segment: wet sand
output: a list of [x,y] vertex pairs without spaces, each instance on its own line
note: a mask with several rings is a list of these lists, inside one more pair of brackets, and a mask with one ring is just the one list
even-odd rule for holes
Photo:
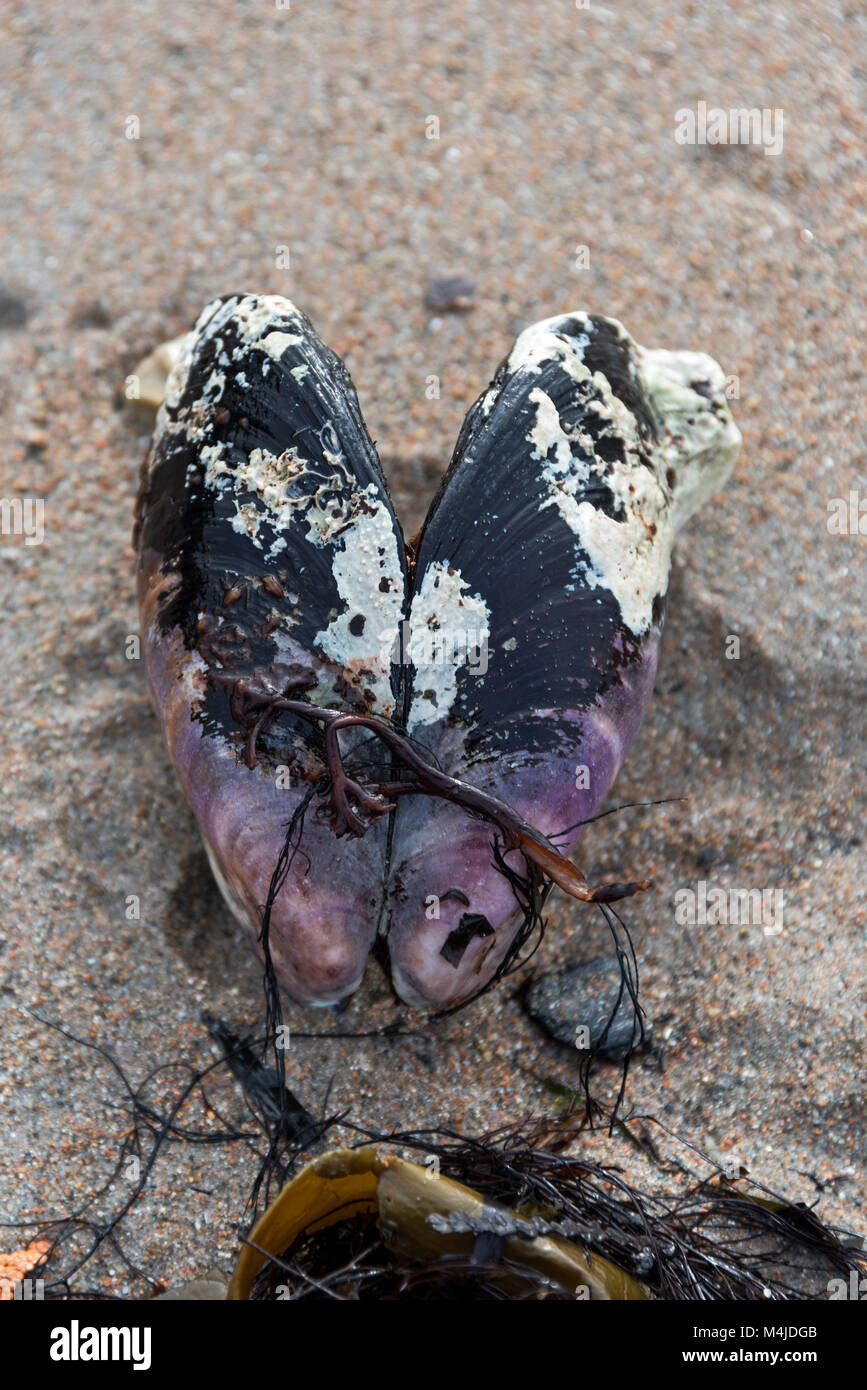
[[[420,523],[464,415],[522,326],[577,307],[619,317],[642,344],[710,351],[737,382],[733,408],[745,441],[731,484],[691,522],[678,550],[653,706],[610,802],[685,796],[689,800],[610,817],[588,830],[580,860],[590,879],[653,876],[654,891],[626,905],[657,1050],[632,1068],[627,1102],[721,1163],[733,1162],[833,1222],[864,1232],[865,642],[865,536],[828,532],[828,501],[858,488],[867,510],[864,403],[867,20],[854,6],[623,3],[613,6],[382,3],[114,5],[73,0],[62,7],[17,6],[3,21],[4,222],[0,340],[5,441],[0,496],[44,500],[44,544],[1,536],[3,720],[0,1211],[22,1219],[68,1211],[109,1176],[128,1121],[118,1081],[95,1053],[45,1029],[28,1009],[112,1050],[135,1079],[165,1061],[216,1056],[199,1019],[204,1007],[241,1029],[262,1027],[261,973],[217,895],[125,640],[137,627],[129,530],[148,422],[124,401],[124,380],[145,351],[186,328],[209,298],[241,288],[291,296],[347,362],[408,535]],[[309,1107],[345,1108],[374,1127],[448,1125],[475,1132],[552,1106],[542,1077],[573,1085],[577,1061],[525,1018],[512,981],[468,1011],[411,1039],[295,1042],[288,1057],[291,1086]],[[143,1270],[170,1283],[231,1264],[254,1163],[246,1150],[172,1146],[125,1223],[125,1248]],[[784,149],[678,144],[675,112],[698,103],[784,112]],[[784,927],[679,925],[674,894],[698,885],[782,892]],[[534,971],[589,960],[609,948],[599,914],[556,898]],[[375,964],[339,1025],[344,1030],[375,1028],[402,1015]],[[473,306],[460,314],[424,307],[428,278],[449,273],[474,281]],[[661,1179],[630,1147],[597,1135],[585,1147],[647,1183]],[[144,1289],[111,1254],[80,1279],[124,1296]],[[302,1032],[335,1026],[333,1017],[287,1009],[288,1022]],[[213,1094],[240,1114],[237,1092],[219,1082]],[[611,1096],[620,1076],[607,1065],[596,1085]],[[127,896],[140,897],[141,920],[125,919]]]

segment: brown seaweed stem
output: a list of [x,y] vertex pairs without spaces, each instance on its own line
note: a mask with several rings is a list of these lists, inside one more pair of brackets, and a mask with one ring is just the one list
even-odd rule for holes
[[[490,793],[443,772],[419,752],[406,735],[378,716],[330,709],[311,704],[308,700],[261,691],[244,678],[212,671],[211,679],[230,686],[233,715],[240,721],[252,711],[257,711],[246,735],[245,759],[250,767],[258,764],[257,741],[268,720],[281,711],[324,726],[326,764],[330,776],[335,834],[361,836],[380,817],[393,811],[397,795],[420,794],[442,798],[497,826],[509,850],[518,850],[568,894],[584,902],[611,903],[648,889],[651,880],[591,886],[580,869],[562,855],[546,837],[520,817],[509,805]],[[346,772],[339,740],[340,731],[360,727],[373,733],[412,776],[405,780],[374,783],[369,790]],[[310,688],[310,677],[300,676],[290,683],[286,690]]]

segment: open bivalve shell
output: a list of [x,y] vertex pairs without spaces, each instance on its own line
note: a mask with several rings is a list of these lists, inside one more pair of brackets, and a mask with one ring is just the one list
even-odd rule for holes
[[612,1301],[643,1300],[651,1296],[644,1286],[609,1261],[585,1251],[568,1240],[547,1234],[520,1234],[533,1229],[529,1219],[490,1201],[469,1187],[400,1158],[365,1149],[331,1151],[311,1162],[290,1182],[253,1227],[237,1261],[227,1296],[230,1301],[249,1300],[256,1278],[270,1256],[282,1259],[299,1239],[353,1217],[375,1214],[384,1245],[396,1258],[430,1263],[471,1258],[487,1235],[497,1242],[496,1260],[503,1268],[497,1280],[506,1296],[521,1297],[532,1285],[526,1270],[542,1275],[553,1296]]

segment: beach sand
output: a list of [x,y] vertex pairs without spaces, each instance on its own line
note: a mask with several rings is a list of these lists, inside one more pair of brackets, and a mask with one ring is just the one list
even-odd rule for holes
[[[731,482],[687,527],[676,555],[660,670],[651,710],[609,803],[686,796],[688,800],[612,816],[589,828],[578,857],[589,879],[653,877],[654,890],[625,904],[656,1050],[630,1070],[626,1110],[656,1117],[685,1143],[816,1209],[827,1220],[864,1233],[865,792],[865,535],[829,533],[828,502],[857,490],[867,512],[864,402],[867,18],[855,4],[704,4],[625,0],[615,6],[406,0],[167,4],[71,0],[62,6],[18,5],[2,19],[3,231],[0,314],[3,426],[2,497],[44,500],[44,544],[1,537],[3,720],[0,1212],[20,1221],[69,1212],[110,1177],[129,1117],[122,1086],[104,1059],[34,1017],[112,1050],[136,1083],[158,1064],[217,1057],[199,1017],[207,1008],[239,1030],[263,1027],[261,972],[218,896],[147,701],[141,665],[124,654],[137,623],[129,531],[149,420],[124,399],[124,381],[146,351],[189,326],[207,300],[239,289],[289,295],[349,366],[408,535],[422,519],[465,414],[524,325],[578,307],[618,317],[642,344],[712,352],[730,376],[744,445]],[[287,1060],[291,1088],[313,1112],[324,1104],[377,1128],[442,1125],[475,1132],[552,1108],[547,1079],[574,1086],[577,1055],[546,1040],[521,1009],[515,980],[436,1028],[397,1007],[376,964],[342,1015],[286,1008],[293,1031],[366,1030],[400,1018],[412,1038],[293,1041]],[[239,1145],[165,1147],[122,1228],[124,1249],[145,1274],[169,1283],[231,1266],[256,1159]],[[678,144],[676,113],[698,104],[784,113],[784,148]],[[698,885],[780,891],[784,927],[678,925],[674,894]],[[555,896],[534,972],[590,959],[611,948],[599,913]],[[596,1134],[581,1149],[656,1187],[666,1179],[623,1141]],[[148,1288],[109,1250],[76,1279],[124,1297]],[[473,306],[460,313],[424,307],[427,280],[450,273],[474,282]],[[232,1115],[243,1113],[236,1088],[219,1080],[213,1094]],[[121,1174],[95,1210],[114,1210],[132,1181]],[[596,1079],[602,1097],[614,1096],[620,1072],[609,1064]],[[656,1126],[649,1130],[665,1153],[690,1153]],[[126,920],[128,896],[140,898],[141,920]]]

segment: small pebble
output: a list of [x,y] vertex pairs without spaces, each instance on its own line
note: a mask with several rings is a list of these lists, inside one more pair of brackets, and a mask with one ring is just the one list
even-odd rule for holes
[[[552,1037],[567,1046],[594,1051],[604,1060],[622,1061],[640,1035],[633,1007],[625,988],[617,1011],[609,1025],[609,1020],[617,1004],[621,983],[620,969],[615,957],[599,957],[580,965],[544,973],[529,984],[523,994],[524,1006],[532,1018]],[[650,1046],[651,1026],[645,1019],[643,1051]],[[579,1031],[580,1027],[589,1030],[589,1041]]]
[[442,312],[463,312],[472,307],[475,290],[475,283],[464,276],[434,277],[428,280],[424,296],[424,304],[427,309]]

